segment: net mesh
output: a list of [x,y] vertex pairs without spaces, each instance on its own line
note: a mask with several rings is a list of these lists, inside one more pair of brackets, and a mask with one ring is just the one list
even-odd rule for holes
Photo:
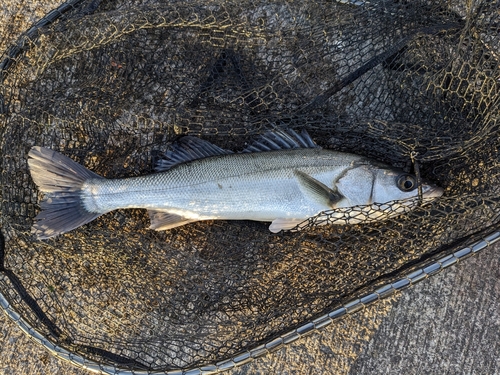
[[[27,33],[3,55],[1,93],[1,223],[5,244],[0,289],[12,305],[31,325],[63,348],[101,363],[117,364],[123,368],[161,371],[199,366],[232,357],[323,314],[360,291],[369,290],[498,227],[499,217],[499,157],[500,3],[475,0],[342,2],[314,0],[300,1],[105,1],[72,1]],[[325,213],[302,224],[303,231],[272,234],[266,223],[246,221],[215,221],[194,223],[164,232],[150,231],[146,210],[116,210],[54,240],[38,241],[30,232],[41,195],[29,176],[26,154],[34,144],[60,151],[99,174],[111,178],[150,174],[160,152],[181,135],[197,135],[229,150],[241,150],[257,135],[274,128],[305,130],[323,147],[364,155],[409,171],[417,168],[421,175],[446,189],[443,197],[396,218],[360,225],[316,225],[363,213],[363,207]]]

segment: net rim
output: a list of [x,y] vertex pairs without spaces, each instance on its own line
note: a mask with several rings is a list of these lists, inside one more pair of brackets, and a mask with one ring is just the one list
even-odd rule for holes
[[34,342],[48,351],[54,356],[77,367],[96,373],[101,373],[117,375],[140,375],[153,374],[176,375],[206,375],[217,374],[243,365],[280,349],[286,345],[292,343],[305,336],[315,333],[328,326],[338,319],[362,310],[366,307],[414,285],[423,280],[436,275],[445,269],[475,255],[485,249],[500,241],[500,230],[495,230],[478,240],[451,252],[410,272],[393,282],[384,285],[367,294],[363,293],[349,301],[339,305],[329,313],[312,320],[289,332],[251,349],[240,353],[222,361],[197,367],[163,371],[133,370],[123,368],[118,365],[105,365],[73,353],[56,344],[33,327],[24,319],[0,292],[0,306],[10,320],[16,325]]

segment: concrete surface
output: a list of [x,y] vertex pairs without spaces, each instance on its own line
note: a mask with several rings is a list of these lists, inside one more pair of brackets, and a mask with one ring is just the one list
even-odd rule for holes
[[305,339],[265,358],[247,365],[233,374],[344,374],[348,375],[409,374],[500,374],[500,246],[496,245],[474,258],[470,258],[406,290],[390,301],[385,301],[338,322],[320,333]]
[[[232,375],[261,374],[360,374],[500,374],[500,276],[500,244],[485,250],[477,256],[451,267],[390,299],[382,301],[364,310],[340,320],[319,333],[302,339],[274,353],[227,373]],[[35,345],[12,323],[4,315],[0,315],[0,375],[55,374],[81,375],[89,373],[50,356],[45,350]]]

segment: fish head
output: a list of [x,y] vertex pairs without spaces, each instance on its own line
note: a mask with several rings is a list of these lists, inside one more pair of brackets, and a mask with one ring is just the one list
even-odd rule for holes
[[[373,193],[372,198],[373,203],[384,203],[395,200],[402,201],[415,201],[419,196],[417,177],[412,174],[406,173],[401,170],[381,167],[374,169]],[[423,179],[421,183],[422,199],[426,201],[436,199],[444,193],[442,188]]]
[[[419,196],[417,179],[415,175],[406,173],[401,170],[377,163],[369,162],[354,166],[345,172],[341,178],[336,181],[335,185],[338,191],[346,200],[343,205],[347,206],[377,204],[382,204],[393,201],[406,201],[405,205],[417,205]],[[443,189],[424,180],[422,182],[422,199],[427,200],[435,199],[443,195]]]

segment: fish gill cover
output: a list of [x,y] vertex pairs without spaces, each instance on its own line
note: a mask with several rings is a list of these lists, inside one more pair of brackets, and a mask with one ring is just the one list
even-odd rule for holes
[[[33,328],[62,348],[96,362],[130,370],[161,371],[195,368],[227,359],[265,343],[328,312],[362,292],[368,292],[409,272],[435,257],[449,253],[499,228],[499,157],[500,7],[496,1],[253,1],[88,1],[68,1],[24,34],[3,56],[1,64],[1,223],[5,244],[1,257],[0,292]],[[26,157],[32,146],[43,146],[63,153],[101,176],[116,178],[150,174],[161,153],[181,135],[198,136],[226,149],[241,151],[257,136],[271,129],[306,130],[320,146],[370,157],[408,172],[415,170],[424,178],[444,188],[443,197],[403,215],[364,225],[316,225],[330,216],[311,219],[300,232],[270,233],[267,223],[244,221],[214,221],[193,223],[163,232],[151,231],[146,210],[117,210],[55,239],[40,241],[30,232],[42,196],[30,176]],[[362,208],[344,209],[345,218],[355,216]]]

